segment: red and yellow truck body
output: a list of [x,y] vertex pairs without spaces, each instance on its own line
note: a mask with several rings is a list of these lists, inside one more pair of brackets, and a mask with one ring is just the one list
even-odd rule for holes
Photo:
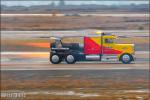
[[[70,63],[75,63],[77,61],[109,61],[113,60],[118,61],[122,61],[124,63],[131,63],[129,62],[134,61],[134,44],[118,44],[113,41],[117,38],[115,35],[108,34],[102,33],[100,35],[96,36],[84,36],[83,39],[83,47],[80,47],[78,44],[67,44],[67,46],[61,42],[61,39],[59,39],[60,43],[60,47],[58,48],[54,48],[52,45],[51,49],[52,53],[50,57],[51,62],[53,63],[52,58],[53,55],[57,56],[59,56],[55,58],[59,58],[66,61],[66,62],[72,64]],[[80,49],[82,48],[82,50]]]

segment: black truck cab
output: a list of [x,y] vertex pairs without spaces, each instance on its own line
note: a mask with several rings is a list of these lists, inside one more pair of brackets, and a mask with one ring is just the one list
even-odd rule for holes
[[[55,39],[50,45],[50,62],[54,64],[57,64],[64,60],[69,64],[72,64],[76,62],[78,58],[79,59],[83,58],[82,52],[83,52],[83,47],[78,43],[64,43],[63,44],[62,39],[58,38],[59,39]],[[81,54],[82,56],[80,56]]]

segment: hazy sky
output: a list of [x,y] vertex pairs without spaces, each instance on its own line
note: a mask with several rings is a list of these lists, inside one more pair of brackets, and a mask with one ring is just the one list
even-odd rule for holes
[[[110,5],[114,4],[115,5],[127,5],[132,3],[137,4],[147,4],[150,2],[148,1],[65,1],[65,4],[72,4],[76,5],[85,4],[99,4]],[[9,6],[16,6],[17,5],[24,6],[39,5],[44,5],[51,4],[53,2],[57,5],[58,5],[59,1],[1,1],[1,4]]]

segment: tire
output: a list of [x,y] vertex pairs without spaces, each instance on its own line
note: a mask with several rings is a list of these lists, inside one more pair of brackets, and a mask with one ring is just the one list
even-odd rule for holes
[[132,55],[128,54],[123,54],[122,56],[121,54],[120,61],[125,64],[129,64],[132,63],[130,62],[134,60],[133,59]]
[[61,57],[59,55],[55,54],[50,57],[50,62],[53,64],[59,64],[61,61]]
[[77,61],[76,60],[74,56],[70,54],[71,55],[67,55],[65,58],[65,61],[69,64],[73,64]]

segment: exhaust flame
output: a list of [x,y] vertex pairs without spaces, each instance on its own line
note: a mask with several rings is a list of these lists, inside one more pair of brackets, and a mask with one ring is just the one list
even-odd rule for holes
[[35,43],[31,42],[33,43],[25,43],[25,45],[29,46],[38,47],[45,48],[49,48],[50,46],[50,44],[48,43]]

